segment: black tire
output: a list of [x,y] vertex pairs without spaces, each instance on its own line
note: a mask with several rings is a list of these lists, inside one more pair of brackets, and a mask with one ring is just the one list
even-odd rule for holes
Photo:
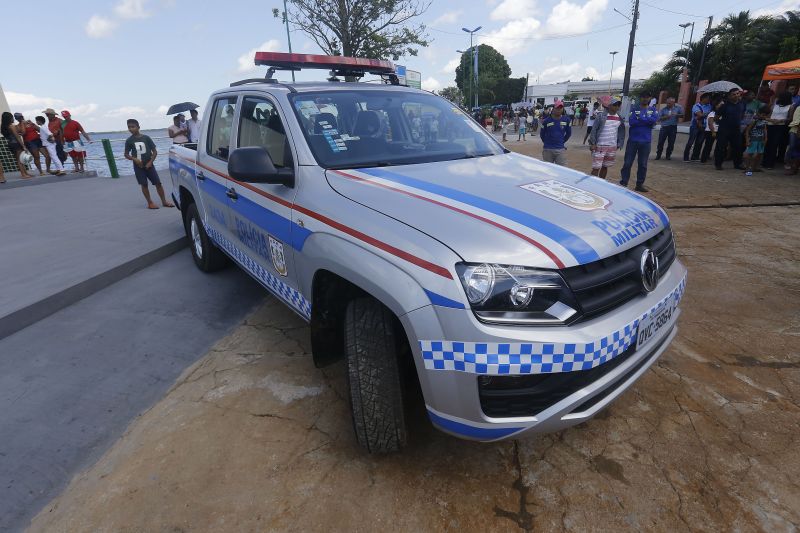
[[196,204],[192,203],[187,207],[185,218],[185,229],[193,259],[197,267],[204,272],[213,272],[222,269],[228,264],[229,260],[225,254],[218,248],[213,243],[207,234],[202,223]]
[[407,441],[402,382],[398,358],[397,322],[393,314],[378,301],[370,297],[362,297],[349,301],[345,315],[344,334],[347,376],[355,434],[359,444],[369,452],[378,454],[398,451],[404,447]]

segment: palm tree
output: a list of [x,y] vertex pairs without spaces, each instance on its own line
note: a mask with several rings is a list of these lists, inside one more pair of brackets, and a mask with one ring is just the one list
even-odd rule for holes
[[[688,70],[688,75],[690,80],[694,79],[696,73],[701,61],[703,46],[703,41],[699,40],[690,44],[679,50],[675,51],[670,59],[664,66],[664,71],[668,71],[674,73],[675,77],[679,77],[681,70],[686,66]],[[707,56],[710,55],[710,51],[713,50],[714,44],[710,42]],[[708,73],[708,67],[704,65],[703,71]]]

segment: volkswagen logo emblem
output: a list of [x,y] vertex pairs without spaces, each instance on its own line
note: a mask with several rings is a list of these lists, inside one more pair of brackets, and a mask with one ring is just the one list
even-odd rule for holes
[[642,254],[640,262],[640,268],[642,283],[644,290],[651,293],[656,287],[659,277],[659,263],[658,258],[653,251],[649,249],[645,249]]

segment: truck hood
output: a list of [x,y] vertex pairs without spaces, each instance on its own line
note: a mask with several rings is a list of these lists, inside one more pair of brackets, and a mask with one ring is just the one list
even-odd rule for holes
[[546,268],[562,268],[596,261],[635,246],[662,231],[670,223],[664,211],[645,197],[599,178],[517,154],[505,154],[495,156],[421,164],[347,170],[327,170],[326,175],[331,187],[344,196],[415,228],[442,242],[468,262],[485,262],[522,265]]

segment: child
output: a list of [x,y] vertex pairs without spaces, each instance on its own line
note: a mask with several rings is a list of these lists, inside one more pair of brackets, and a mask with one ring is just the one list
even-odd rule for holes
[[745,163],[746,168],[745,173],[748,176],[752,176],[753,170],[760,171],[759,167],[762,156],[765,150],[765,145],[767,141],[767,124],[766,119],[770,109],[767,105],[763,105],[758,110],[755,118],[747,127],[745,131],[745,143],[747,147],[745,153],[746,160]]
[[526,140],[527,123],[525,117],[521,116],[520,115],[519,120],[518,141],[522,140],[522,141]]
[[[593,123],[589,137],[589,143],[592,156],[592,167],[591,174],[606,180],[608,168],[614,165],[617,150],[621,149],[624,144],[625,136],[625,127],[618,113],[621,103],[619,99],[607,96],[603,96],[599,99],[605,109],[594,112]],[[600,104],[596,102],[598,109]]]
[[130,118],[127,122],[128,129],[131,135],[125,142],[125,158],[133,162],[133,167],[136,178],[141,187],[144,196],[147,202],[148,209],[158,209],[157,205],[152,202],[147,183],[148,179],[154,185],[164,207],[174,207],[173,203],[166,201],[164,190],[157,172],[153,165],[157,155],[157,150],[155,144],[149,136],[141,134],[138,121]]

